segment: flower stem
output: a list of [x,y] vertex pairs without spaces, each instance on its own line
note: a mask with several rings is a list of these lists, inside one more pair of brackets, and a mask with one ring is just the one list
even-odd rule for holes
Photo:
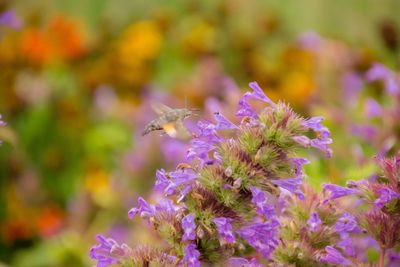
[[386,249],[381,247],[381,252],[379,260],[379,266],[377,267],[384,267],[385,257]]

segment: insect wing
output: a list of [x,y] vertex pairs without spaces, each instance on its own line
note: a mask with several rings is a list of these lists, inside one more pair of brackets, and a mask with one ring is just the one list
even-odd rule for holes
[[160,103],[153,103],[155,104],[151,104],[153,105],[151,106],[155,113],[159,114],[157,115],[162,115],[169,112],[173,111],[173,109],[164,104]]

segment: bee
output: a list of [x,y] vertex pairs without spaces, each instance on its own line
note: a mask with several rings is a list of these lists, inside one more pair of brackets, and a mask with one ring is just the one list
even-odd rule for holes
[[158,103],[152,106],[153,110],[159,115],[159,117],[149,122],[145,127],[141,135],[144,136],[151,132],[156,131],[162,130],[170,136],[174,138],[185,139],[189,138],[191,135],[183,123],[184,119],[194,115],[193,111],[186,108],[176,109],[171,108],[161,103]]

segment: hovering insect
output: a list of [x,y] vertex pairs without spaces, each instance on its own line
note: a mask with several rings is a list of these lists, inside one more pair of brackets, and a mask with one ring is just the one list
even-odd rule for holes
[[152,105],[153,110],[159,115],[159,117],[151,121],[145,126],[142,136],[146,135],[151,132],[161,130],[165,131],[169,136],[174,138],[185,139],[190,137],[191,135],[183,123],[184,119],[194,115],[193,111],[186,108],[178,109],[174,109],[160,103]]

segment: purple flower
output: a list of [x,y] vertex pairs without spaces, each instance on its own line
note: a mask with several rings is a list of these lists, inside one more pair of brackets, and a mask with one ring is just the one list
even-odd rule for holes
[[381,107],[375,99],[370,98],[366,100],[366,101],[364,109],[365,115],[369,118],[378,117],[382,115],[382,109]]
[[230,244],[234,242],[235,241],[235,237],[233,233],[232,225],[231,224],[232,220],[231,218],[219,217],[218,218],[214,218],[213,221],[216,224],[218,232],[225,243]]
[[238,129],[238,127],[234,124],[228,120],[228,119],[218,112],[215,112],[214,114],[215,120],[216,118],[217,124],[215,125],[215,129],[217,130],[232,129]]
[[195,244],[190,244],[185,247],[184,257],[183,260],[182,260],[185,265],[183,266],[192,267],[200,267],[200,263],[199,259],[200,255],[199,251],[197,250]]
[[244,117],[246,116],[254,118],[258,117],[256,113],[254,111],[246,101],[243,97],[239,102],[238,107],[239,105],[239,110],[237,111],[236,116],[240,117]]
[[263,90],[260,88],[257,82],[252,82],[248,84],[250,88],[253,89],[253,92],[248,92],[244,94],[243,99],[251,98],[260,100],[270,105],[271,107],[276,108],[276,104],[264,94]]
[[296,178],[302,178],[303,174],[303,165],[308,164],[311,162],[307,159],[303,158],[290,158],[290,160],[293,164],[295,166],[295,170]]
[[256,187],[250,187],[250,189],[252,193],[252,203],[254,203],[256,207],[257,213],[264,216],[264,217],[268,219],[275,215],[275,210],[274,206],[268,203],[267,197],[265,192]]
[[272,182],[280,187],[285,189],[293,193],[296,193],[297,189],[298,190],[302,183],[302,178],[288,178],[290,179],[286,179],[272,180]]
[[322,40],[320,35],[313,31],[306,31],[299,36],[298,40],[299,44],[302,48],[307,50],[314,51],[318,50],[322,45]]
[[330,149],[328,145],[332,143],[332,139],[330,138],[316,138],[311,140],[311,146],[316,148],[323,152],[325,152],[326,158],[330,158],[332,154],[332,150]]
[[342,86],[344,90],[344,99],[347,103],[352,104],[356,103],[356,101],[358,94],[362,88],[363,86],[362,78],[356,73],[354,73],[350,72],[343,75],[342,80]]
[[307,222],[308,227],[309,225],[308,229],[313,232],[314,231],[316,231],[321,223],[322,223],[316,212],[312,212],[314,213],[311,213],[310,217]]
[[335,231],[336,231],[342,234],[345,233],[358,232],[361,230],[360,229],[354,216],[349,213],[345,212],[343,214],[338,220],[335,224],[334,227]]
[[351,128],[351,133],[358,136],[362,138],[366,141],[371,141],[375,138],[378,133],[378,129],[375,127],[371,125],[367,125],[353,125]]
[[0,126],[4,126],[7,124],[3,121],[2,120],[2,116],[0,113]]
[[155,206],[148,203],[141,197],[138,198],[138,203],[139,207],[132,208],[128,213],[128,216],[131,220],[137,214],[139,214],[140,217],[146,219],[148,219],[155,216],[156,214],[156,210]]
[[379,198],[375,200],[374,204],[375,204],[376,207],[381,208],[388,202],[389,202],[394,199],[400,199],[400,194],[397,193],[387,187],[383,187],[385,188],[382,188],[377,191],[379,196]]
[[197,174],[193,170],[187,169],[179,170],[167,173],[162,169],[157,171],[156,175],[157,179],[155,185],[155,189],[164,192],[167,196],[177,193],[175,192],[180,192],[180,195],[183,196],[190,190],[192,182],[197,178]]
[[292,137],[293,140],[304,147],[309,147],[311,143],[311,140],[307,137],[303,135],[299,136],[296,136]]
[[321,256],[321,261],[324,262],[336,265],[344,265],[346,266],[351,265],[351,262],[342,256],[342,254],[337,250],[331,246],[324,247],[327,254],[322,257]]
[[247,226],[237,231],[237,232],[243,239],[247,241],[250,246],[251,246],[259,252],[266,258],[270,258],[270,255],[278,244],[278,231],[279,222],[276,220],[272,220],[267,222],[261,223],[254,223]]
[[16,30],[20,29],[22,27],[22,23],[21,19],[16,16],[15,11],[11,9],[12,10],[8,10],[0,14],[0,25],[3,25],[13,29]]
[[259,264],[255,258],[252,258],[250,261],[244,258],[238,257],[233,257],[228,260],[228,266],[233,267],[263,267],[263,265]]
[[324,204],[331,200],[338,198],[340,198],[349,195],[358,193],[356,189],[348,188],[332,184],[324,184],[323,187],[323,192],[328,193],[329,193],[329,197],[325,198],[323,202]]
[[130,248],[126,244],[120,245],[114,240],[110,238],[106,238],[102,235],[98,234],[96,238],[99,244],[94,246],[90,249],[90,257],[93,259],[98,261],[96,267],[106,267],[118,262],[119,262],[119,258],[125,256],[129,252]]
[[184,231],[184,236],[183,234],[182,240],[186,241],[187,240],[195,240],[196,236],[195,232],[196,226],[195,222],[194,221],[194,215],[192,214],[187,214],[182,220],[182,227]]
[[400,90],[400,88],[396,79],[395,75],[387,68],[383,65],[378,63],[375,63],[367,73],[366,76],[367,80],[372,82],[373,81],[383,81],[384,83],[385,89],[387,93],[391,95],[395,95],[399,94]]
[[351,239],[348,234],[341,234],[341,239],[337,244],[338,247],[343,249],[345,255],[352,257],[356,257],[356,253],[354,245]]

